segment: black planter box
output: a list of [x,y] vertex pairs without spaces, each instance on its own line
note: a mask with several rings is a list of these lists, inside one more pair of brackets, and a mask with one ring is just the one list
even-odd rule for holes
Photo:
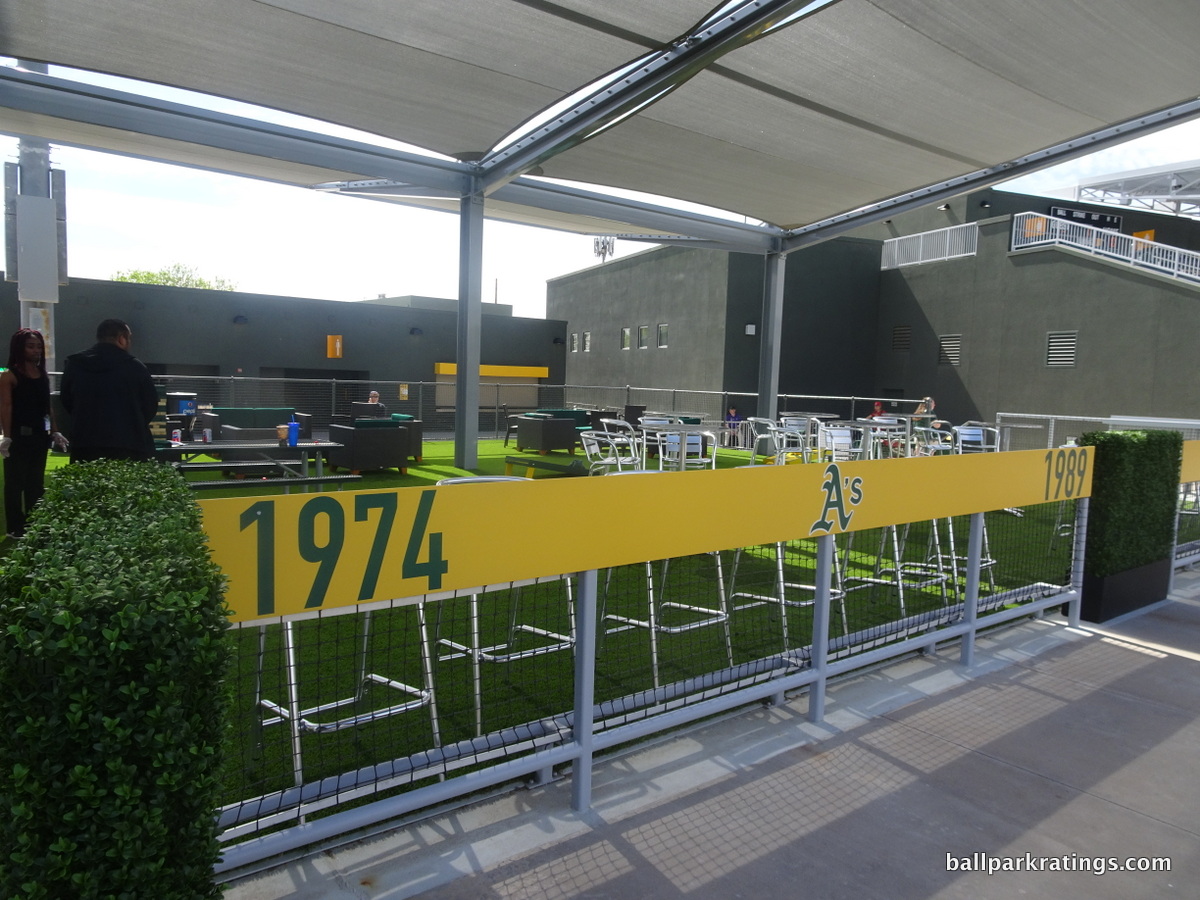
[[1100,623],[1165,599],[1168,593],[1173,559],[1167,558],[1155,562],[1108,576],[1099,577],[1084,574],[1081,607],[1081,618],[1086,621]]

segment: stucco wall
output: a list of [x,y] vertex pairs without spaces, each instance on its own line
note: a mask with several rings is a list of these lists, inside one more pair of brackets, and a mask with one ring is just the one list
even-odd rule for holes
[[[134,353],[155,370],[170,374],[279,375],[287,371],[361,373],[364,378],[411,381],[434,381],[434,362],[456,362],[456,315],[451,312],[356,303],[77,279],[62,287],[55,313],[56,351],[60,368],[67,355],[93,345],[96,325],[106,317],[128,320],[134,332]],[[549,383],[562,383],[566,345],[553,343],[555,338],[565,339],[564,321],[486,315],[482,318],[481,363],[493,365],[547,366],[550,371]],[[0,282],[0,332],[6,337],[20,325],[16,283]],[[343,335],[344,353],[342,359],[326,359],[326,336],[330,334]],[[234,323],[236,316],[245,316],[246,324]]]
[[[726,290],[729,255],[720,251],[658,248],[548,281],[547,312],[556,319],[566,320],[568,333],[580,334],[580,351],[567,354],[566,383],[580,385],[608,385],[721,391],[722,381]],[[667,348],[657,347],[656,330],[660,323],[668,325]],[[637,329],[649,325],[649,348],[637,348]],[[620,328],[631,328],[631,350],[620,351]],[[582,333],[592,332],[592,351],[582,350]]]

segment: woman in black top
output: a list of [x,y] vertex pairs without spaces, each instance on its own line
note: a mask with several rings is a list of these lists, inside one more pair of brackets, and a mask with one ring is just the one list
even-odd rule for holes
[[6,371],[0,374],[0,427],[3,431],[0,447],[4,472],[4,502],[8,536],[17,538],[24,533],[27,517],[44,492],[44,482],[47,454],[52,441],[61,449],[66,443],[52,423],[49,379],[46,371],[44,338],[37,330],[22,328],[12,335]]

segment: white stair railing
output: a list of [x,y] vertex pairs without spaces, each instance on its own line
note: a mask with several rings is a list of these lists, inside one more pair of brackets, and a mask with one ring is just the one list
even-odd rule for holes
[[886,270],[900,267],[976,255],[978,242],[978,229],[976,223],[968,223],[936,230],[894,238],[883,242],[881,269]]
[[1051,246],[1063,246],[1160,274],[1192,282],[1200,282],[1200,253],[1189,251],[1110,230],[1034,213],[1027,212],[1014,215],[1011,245],[1012,251]]

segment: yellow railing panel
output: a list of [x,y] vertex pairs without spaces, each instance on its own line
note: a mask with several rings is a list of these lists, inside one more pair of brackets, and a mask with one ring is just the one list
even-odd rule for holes
[[213,557],[229,578],[228,599],[235,621],[333,608],[729,548],[1090,496],[1092,448],[1075,448],[858,462],[820,463],[616,477],[547,479],[527,482],[200,500]]

